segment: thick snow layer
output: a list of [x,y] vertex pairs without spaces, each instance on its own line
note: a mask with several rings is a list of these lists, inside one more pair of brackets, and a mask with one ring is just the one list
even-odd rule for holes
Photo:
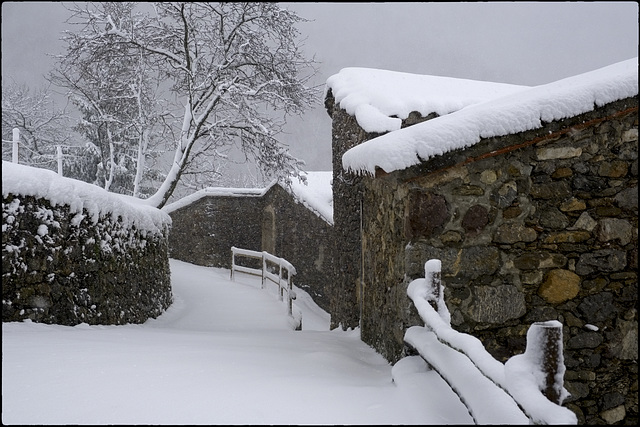
[[10,194],[48,199],[53,206],[68,205],[71,213],[82,214],[85,209],[92,221],[97,222],[99,218],[109,215],[116,217],[120,216],[125,226],[129,227],[133,225],[139,229],[154,233],[162,233],[171,222],[170,216],[136,198],[109,192],[97,186],[73,179],[63,177],[50,170],[35,168],[14,163],[2,161],[2,192],[4,197]]
[[[312,171],[306,173],[306,183],[296,180],[292,180],[291,188],[284,187],[296,200],[304,205],[330,224],[333,224],[333,205],[332,182],[332,171]],[[264,188],[238,188],[210,187],[198,191],[164,207],[163,211],[169,213],[191,204],[205,196],[230,197],[262,197],[277,182],[275,181]]]
[[327,222],[333,225],[333,204],[332,181],[332,171],[314,171],[310,172],[306,172],[306,184],[298,180],[293,180],[289,191],[295,198]]
[[434,371],[427,371],[424,364],[416,369],[397,369],[361,340],[359,330],[330,329],[330,315],[316,305],[304,290],[295,287],[297,297],[293,305],[302,311],[302,331],[294,331],[290,325],[286,307],[273,287],[261,288],[260,278],[243,274],[229,280],[229,270],[198,266],[171,259],[170,265],[174,303],[160,316],[145,323],[113,326],[80,324],[74,327],[23,322],[2,322],[2,425],[241,425],[461,425],[474,423],[457,397]]
[[262,197],[271,186],[264,188],[243,188],[221,187],[212,187],[204,188],[163,207],[162,210],[167,213],[170,213],[176,210],[189,205],[199,200],[204,197]]
[[[500,97],[482,101],[477,98],[453,112],[441,109],[437,118],[403,129],[388,133],[359,145],[347,151],[342,158],[344,168],[352,171],[374,174],[377,167],[389,172],[406,168],[447,152],[472,146],[484,138],[513,134],[542,127],[543,123],[575,116],[592,110],[596,107],[622,99],[638,95],[638,57],[587,73],[527,89],[519,88]],[[370,121],[383,122],[382,116],[415,109],[416,97],[408,89],[398,90],[398,96],[389,96],[387,88],[411,83],[418,84],[420,80],[400,79],[401,84],[392,80],[398,75],[392,73],[384,74],[379,70],[351,69],[344,79],[339,75],[330,78],[326,84],[330,87],[337,86],[340,99],[350,101],[341,103],[341,107],[356,117],[366,131]],[[363,81],[370,81],[374,76],[379,80],[377,88],[358,84],[356,72]],[[427,99],[436,106],[443,101],[436,94]],[[415,87],[414,92],[428,98],[428,91]],[[408,93],[403,109],[401,94]],[[368,117],[357,117],[364,111],[370,113]],[[471,83],[467,81],[469,93],[473,93]],[[380,114],[371,112],[371,103]],[[372,92],[379,90],[378,94],[369,94],[367,90]],[[362,104],[370,106],[361,109]],[[349,81],[354,86],[350,90]]]
[[[407,294],[412,300],[420,316],[425,323],[425,327],[415,326],[408,329],[404,339],[420,352],[461,396],[477,423],[517,424],[523,421],[517,409],[512,407],[511,398],[507,398],[501,391],[507,390],[512,397],[518,400],[518,404],[533,422],[545,424],[577,424],[575,413],[549,400],[540,392],[545,388],[544,377],[540,372],[541,349],[534,344],[538,341],[534,335],[539,328],[530,328],[527,338],[527,349],[525,354],[513,356],[504,364],[493,358],[486,350],[479,339],[471,335],[461,333],[452,328],[448,321],[450,317],[445,305],[439,313],[427,302],[433,298],[428,279],[415,279],[408,285]],[[558,387],[563,399],[568,393],[562,386],[565,367],[561,358],[557,381],[554,387]],[[468,386],[471,382],[475,384],[474,393],[470,394]],[[562,326],[556,321],[548,321],[548,326]],[[428,262],[425,269],[428,273],[432,267]],[[502,402],[496,404],[498,398]]]
[[376,69],[354,68],[344,68],[338,73],[328,78],[325,90],[331,89],[337,105],[356,118],[360,126],[367,132],[383,133],[400,129],[402,119],[407,118],[411,112],[417,111],[423,116],[433,113],[444,115],[461,109],[467,106],[523,90],[528,87],[506,84],[434,76],[420,75]]

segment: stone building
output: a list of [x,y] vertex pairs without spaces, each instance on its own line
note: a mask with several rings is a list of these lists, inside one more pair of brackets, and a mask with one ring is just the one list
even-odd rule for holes
[[295,267],[297,272],[293,279],[294,284],[309,293],[320,307],[328,311],[329,305],[324,287],[327,282],[326,272],[331,271],[329,249],[332,219],[331,172],[307,172],[307,185],[296,181],[288,188],[275,182],[265,188],[206,188],[162,209],[171,216],[173,222],[169,240],[169,257],[199,265],[226,268],[231,268],[231,246],[256,251],[265,251],[287,260]]
[[502,361],[525,350],[526,330],[535,321],[558,320],[564,325],[565,386],[572,396],[564,403],[577,414],[580,423],[636,423],[637,400],[638,107],[637,58],[543,86],[529,88],[362,69],[345,69],[328,79],[325,103],[333,124],[333,146],[335,257],[329,309],[333,327],[361,327],[361,338],[393,363],[403,357],[403,339],[406,328],[422,323],[405,292],[410,281],[424,275],[423,264],[432,257],[442,260],[442,276],[452,327],[480,338],[489,352]]

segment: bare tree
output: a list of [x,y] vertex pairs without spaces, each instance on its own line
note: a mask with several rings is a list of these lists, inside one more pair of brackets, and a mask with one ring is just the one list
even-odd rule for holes
[[[12,139],[12,130],[18,127],[20,134],[19,163],[46,168],[55,170],[57,151],[56,146],[69,143],[69,134],[64,130],[69,128],[69,118],[64,110],[57,109],[53,101],[48,87],[41,88],[33,92],[25,85],[20,85],[11,80],[2,79],[2,139],[8,141]],[[3,159],[11,159],[11,145],[3,143]]]
[[[165,128],[164,121],[169,114],[163,110],[163,103],[157,98],[159,75],[146,61],[147,55],[124,44],[91,43],[90,39],[95,29],[78,33],[68,32],[63,39],[67,42],[66,54],[60,57],[57,66],[49,75],[49,81],[68,90],[68,97],[81,113],[81,119],[74,128],[94,146],[98,159],[94,183],[110,191],[137,196],[146,195],[140,188],[144,177],[151,178],[152,170],[147,167],[147,159],[162,154],[164,150],[159,149]],[[105,3],[105,9],[114,22],[129,22],[135,3]]]
[[[213,169],[230,147],[238,147],[248,160],[254,160],[266,177],[279,179],[288,184],[294,176],[304,179],[301,169],[303,162],[290,155],[286,146],[277,140],[288,115],[301,113],[318,101],[317,89],[305,86],[314,73],[313,61],[305,59],[301,53],[296,25],[304,19],[274,3],[203,3],[160,2],[156,3],[129,3],[126,7],[113,3],[90,3],[85,7],[73,6],[71,22],[81,27],[80,31],[67,34],[73,42],[73,53],[66,56],[110,58],[100,63],[114,71],[132,64],[131,58],[136,58],[156,81],[158,87],[165,87],[173,105],[170,111],[180,112],[181,121],[174,129],[174,154],[170,169],[158,190],[146,200],[159,208],[166,204],[184,174]],[[121,70],[110,74],[133,76],[138,72]]]

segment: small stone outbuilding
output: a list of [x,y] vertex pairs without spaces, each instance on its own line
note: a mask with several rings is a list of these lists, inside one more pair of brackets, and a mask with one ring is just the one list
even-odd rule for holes
[[564,403],[577,414],[579,423],[637,423],[638,320],[637,313],[638,221],[638,58],[540,87],[491,86],[482,82],[426,77],[364,69],[346,69],[328,79],[325,103],[333,124],[334,217],[336,266],[329,295],[332,326],[361,328],[361,338],[393,363],[404,356],[404,332],[412,325],[422,324],[406,293],[409,282],[424,275],[424,263],[433,257],[442,261],[445,296],[453,328],[477,336],[494,357],[502,361],[525,350],[526,330],[535,321],[559,320],[564,326],[565,386],[572,396]]
[[296,269],[297,273],[293,278],[294,284],[309,293],[318,305],[328,311],[329,305],[324,287],[327,282],[326,275],[330,270],[329,243],[332,225],[331,172],[307,172],[307,184],[294,182],[290,188],[275,182],[265,188],[205,188],[162,209],[171,216],[173,223],[169,239],[169,254],[172,258],[204,266],[226,268],[231,268],[231,246],[256,251],[265,251],[289,261]]

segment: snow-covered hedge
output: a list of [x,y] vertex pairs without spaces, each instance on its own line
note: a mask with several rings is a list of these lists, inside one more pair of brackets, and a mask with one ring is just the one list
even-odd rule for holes
[[168,236],[171,220],[168,214],[139,202],[135,199],[107,192],[93,185],[61,177],[50,171],[3,162],[2,175],[3,202],[2,243],[3,321],[17,321],[28,318],[38,322],[72,325],[81,323],[98,324],[140,323],[158,316],[170,305],[172,301],[168,257]]

